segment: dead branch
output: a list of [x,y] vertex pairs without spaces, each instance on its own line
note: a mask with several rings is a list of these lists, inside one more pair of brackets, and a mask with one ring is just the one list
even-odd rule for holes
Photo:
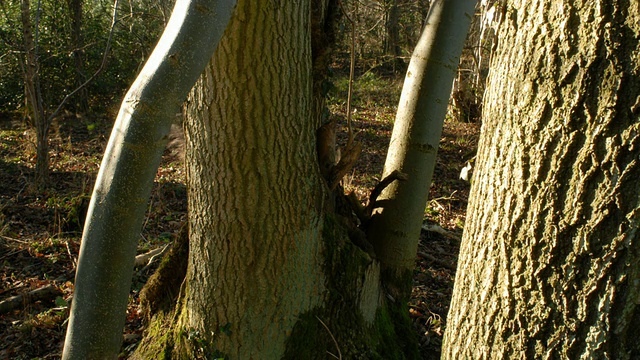
[[395,180],[405,181],[409,178],[406,174],[398,170],[395,170],[392,172],[382,180],[374,188],[371,193],[367,204],[365,208],[365,212],[366,216],[370,218],[376,203],[377,199],[384,189],[391,184]]
[[52,300],[64,293],[54,285],[48,285],[29,292],[10,297],[0,302],[0,314],[9,312],[15,309],[28,306],[28,305],[37,301],[47,301]]
[[459,243],[461,242],[461,238],[457,236],[452,233],[447,231],[440,226],[436,224],[424,224],[422,227],[423,230],[430,232],[434,232],[444,236]]
[[135,257],[135,269],[142,266],[147,265],[160,256],[168,249],[169,245],[165,245],[152,250],[151,250],[146,253],[140,254]]

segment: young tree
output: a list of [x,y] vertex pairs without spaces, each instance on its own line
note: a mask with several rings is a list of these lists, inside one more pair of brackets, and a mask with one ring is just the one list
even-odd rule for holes
[[120,346],[137,242],[151,188],[167,138],[170,127],[184,99],[210,58],[224,30],[236,1],[196,1],[184,0],[176,2],[172,16],[156,48],[124,99],[103,159],[87,214],[77,269],[74,294],[62,359],[107,359],[116,357]]
[[21,19],[24,51],[24,55],[21,59],[21,66],[23,67],[26,102],[30,110],[31,120],[36,130],[36,149],[35,184],[40,187],[43,186],[48,178],[49,170],[49,154],[48,133],[51,121],[46,117],[44,107],[44,101],[42,95],[39,68],[37,40],[34,36],[34,31],[36,34],[37,24],[33,25],[29,0],[21,0]]
[[453,80],[455,76],[465,39],[476,2],[472,0],[435,0],[431,5],[425,28],[414,51],[405,79],[382,177],[387,177],[395,171],[400,171],[408,176],[406,181],[392,183],[382,193],[368,229],[368,235],[387,274],[393,281],[396,296],[403,298],[408,297],[422,223],[435,163]]
[[508,0],[500,10],[502,19],[484,107],[483,125],[466,224],[443,349],[444,359],[532,358],[601,359],[636,359],[640,357],[640,344],[637,339],[640,320],[640,143],[640,42],[640,3],[633,1]]

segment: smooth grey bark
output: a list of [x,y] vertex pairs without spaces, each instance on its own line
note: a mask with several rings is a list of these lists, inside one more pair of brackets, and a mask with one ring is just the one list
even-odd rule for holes
[[386,188],[378,199],[379,208],[374,213],[368,235],[383,266],[395,276],[400,276],[413,269],[421,225],[435,163],[436,156],[452,85],[458,66],[459,60],[476,3],[474,0],[435,0],[431,6],[425,28],[411,58],[399,104],[394,127],[383,173],[383,179],[396,169],[408,174],[408,180],[401,182],[396,181]]
[[152,185],[172,121],[180,111],[180,106],[212,55],[225,29],[235,5],[233,0],[223,1],[207,0],[197,1],[183,0],[176,3],[170,20],[157,46],[124,99],[110,138],[96,182],[85,225],[76,276],[74,296],[62,359],[112,359],[116,357],[120,347],[137,243]]

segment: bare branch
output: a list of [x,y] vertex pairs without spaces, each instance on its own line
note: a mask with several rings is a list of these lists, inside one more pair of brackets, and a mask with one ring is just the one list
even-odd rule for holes
[[85,87],[95,79],[103,70],[106,65],[110,49],[115,26],[118,23],[117,12],[119,0],[115,0],[113,7],[112,20],[108,36],[107,41],[103,55],[102,61],[99,67],[92,76],[70,93],[65,96],[58,106],[54,112],[52,112],[48,119],[49,124],[55,116],[59,113],[65,103],[74,95]]

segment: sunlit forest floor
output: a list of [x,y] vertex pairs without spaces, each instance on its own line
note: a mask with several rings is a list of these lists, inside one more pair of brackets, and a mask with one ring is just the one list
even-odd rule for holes
[[[35,159],[34,136],[17,113],[0,115],[0,359],[56,359],[60,357],[66,327],[80,240],[83,216],[110,130],[113,113],[100,119],[77,118],[68,114],[55,122],[51,132],[51,185],[43,192],[31,187]],[[447,316],[470,184],[459,179],[460,171],[474,155],[477,144],[479,124],[458,121],[448,118],[443,133],[429,201],[425,210],[425,226],[432,230],[422,232],[414,276],[414,286],[409,308],[425,359],[439,359],[439,350]],[[359,78],[355,83],[353,124],[357,139],[363,143],[363,151],[352,173],[343,179],[346,191],[354,191],[363,202],[370,191],[379,181],[390,136],[402,80],[381,78],[370,73]],[[176,128],[159,170],[139,243],[139,254],[170,243],[186,221],[186,192],[183,165],[181,132]],[[133,280],[121,359],[134,350],[142,334],[143,326],[137,305],[138,293],[155,267],[153,263],[136,268]],[[346,143],[345,112],[347,78],[338,78],[329,100],[331,113],[338,118],[343,130],[338,138]],[[13,302],[9,301],[13,296],[24,296]],[[39,289],[39,293],[24,295]]]

